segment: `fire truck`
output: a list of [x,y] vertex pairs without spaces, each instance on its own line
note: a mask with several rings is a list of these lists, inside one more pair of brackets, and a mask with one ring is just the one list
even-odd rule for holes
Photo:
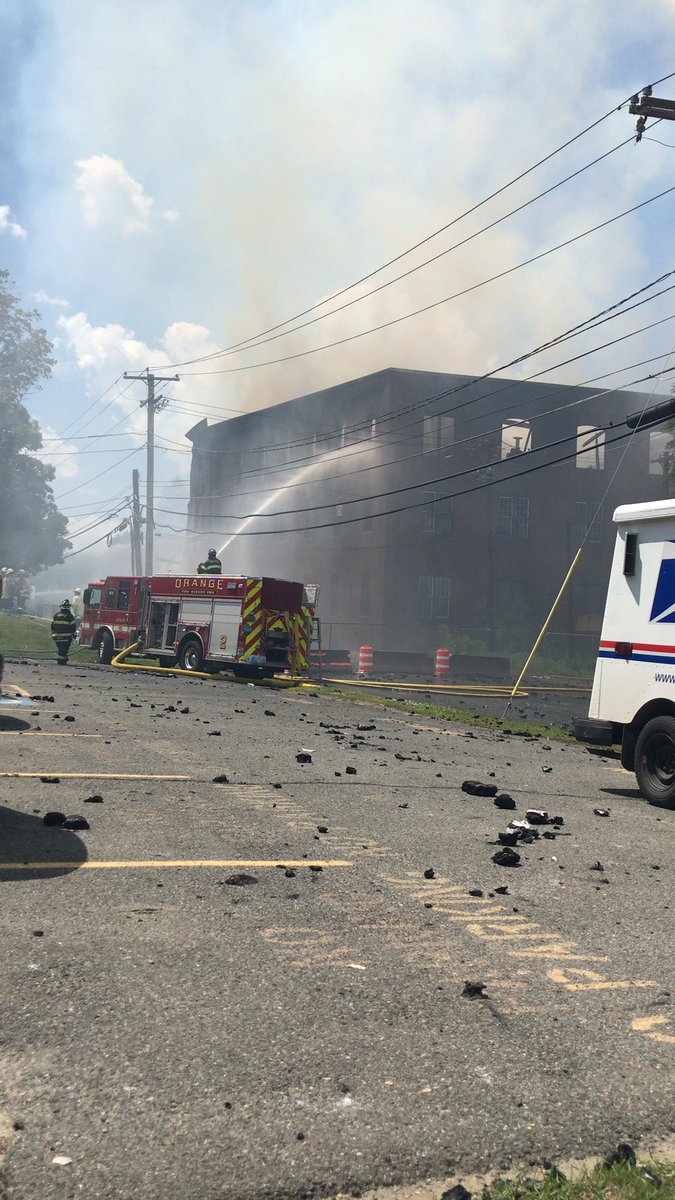
[[84,607],[79,637],[80,645],[97,649],[100,663],[110,663],[115,655],[138,641],[144,656],[156,659],[163,666],[185,670],[214,672],[225,669],[245,677],[269,677],[288,670],[297,675],[308,674],[309,652],[318,596],[317,586],[263,577],[220,575],[109,576],[89,585],[84,591]]

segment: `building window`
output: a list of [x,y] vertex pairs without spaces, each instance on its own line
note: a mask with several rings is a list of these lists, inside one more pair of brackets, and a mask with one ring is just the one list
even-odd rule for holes
[[450,614],[450,579],[446,577],[424,576],[419,579],[420,612],[423,618],[448,618]]
[[581,542],[585,539],[589,542],[602,542],[603,528],[603,506],[593,502],[577,501],[574,504],[574,517],[573,532],[575,540]]
[[422,533],[449,534],[452,529],[452,497],[435,491],[422,492],[425,503],[422,509]]
[[454,438],[454,417],[451,413],[423,417],[422,440],[423,453],[430,453],[437,452],[452,445]]
[[529,498],[519,497],[499,496],[499,502],[497,528],[497,535],[504,538],[525,539],[529,538]]
[[361,615],[369,615],[371,602],[370,591],[370,575],[364,572],[361,581]]
[[532,447],[531,427],[527,420],[516,418],[511,418],[502,424],[501,447],[501,459],[507,459],[530,451]]
[[649,474],[664,476],[667,472],[672,461],[670,448],[672,441],[672,435],[659,430],[649,432]]
[[600,470],[604,468],[605,443],[605,432],[593,426],[577,426],[576,455],[576,467],[580,469],[591,469]]

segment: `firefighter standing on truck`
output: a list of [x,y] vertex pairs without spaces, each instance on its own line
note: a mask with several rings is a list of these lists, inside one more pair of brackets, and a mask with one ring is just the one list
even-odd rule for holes
[[67,665],[70,646],[76,634],[76,622],[71,610],[70,600],[65,599],[61,604],[59,610],[55,613],[51,623],[51,634],[56,644],[58,665]]
[[222,574],[222,565],[220,560],[217,555],[216,549],[209,549],[207,559],[199,564],[197,570],[197,574]]

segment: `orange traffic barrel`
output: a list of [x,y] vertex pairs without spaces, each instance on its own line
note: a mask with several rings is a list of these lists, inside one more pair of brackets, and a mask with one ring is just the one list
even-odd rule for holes
[[451,651],[446,648],[437,649],[435,663],[435,676],[438,678],[450,675]]
[[358,676],[372,675],[373,671],[373,646],[361,646],[359,650]]

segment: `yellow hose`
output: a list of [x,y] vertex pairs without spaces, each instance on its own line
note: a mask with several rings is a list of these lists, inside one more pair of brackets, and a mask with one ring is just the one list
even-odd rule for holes
[[[385,689],[399,691],[428,692],[450,696],[466,696],[479,698],[502,697],[509,696],[513,693],[510,685],[452,684],[426,684],[381,682],[366,680],[341,679],[324,677],[323,683],[334,685],[353,687]],[[521,690],[515,694],[523,698],[529,694]]]
[[185,670],[180,668],[168,668],[151,665],[126,663],[124,660],[131,652],[140,647],[140,642],[135,642],[117,654],[111,661],[111,665],[117,668],[158,673],[168,673],[196,678],[216,679],[217,675],[211,673]]
[[[152,665],[127,663],[124,659],[140,646],[140,642],[135,642],[117,654],[111,661],[111,665],[116,668],[157,673],[164,673],[192,678],[200,678],[216,681],[221,678],[221,674],[187,670],[175,667],[164,667]],[[299,682],[305,682],[294,677],[278,678],[259,680],[251,680],[234,676],[234,682],[243,683],[251,682],[258,686],[285,687],[297,686]],[[233,682],[232,678],[228,676],[224,681]]]

